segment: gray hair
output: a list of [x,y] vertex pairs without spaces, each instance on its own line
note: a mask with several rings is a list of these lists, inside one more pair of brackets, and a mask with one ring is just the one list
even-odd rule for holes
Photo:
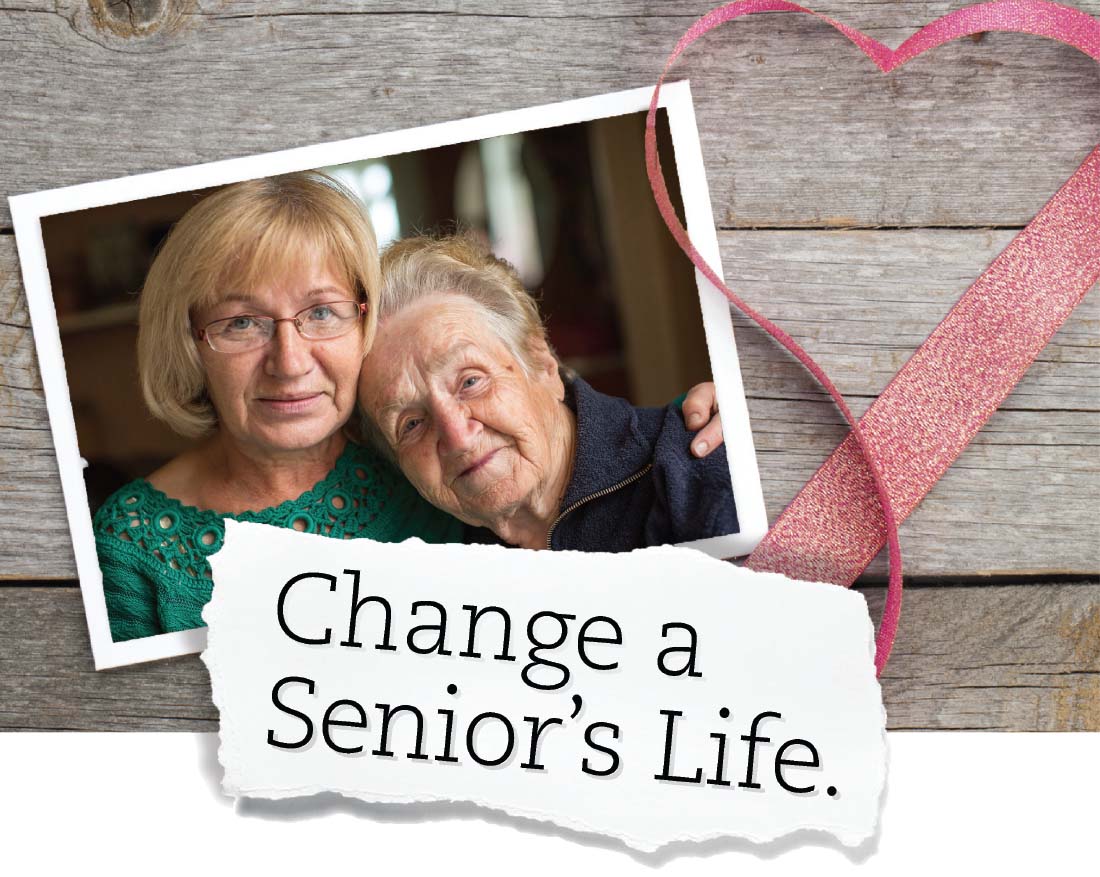
[[492,329],[526,371],[530,371],[533,346],[548,341],[536,301],[524,287],[512,265],[496,256],[474,235],[461,233],[444,237],[418,236],[395,242],[385,249],[381,258],[383,280],[379,300],[379,319],[383,320],[400,312],[423,298],[442,293],[468,296],[481,306]]

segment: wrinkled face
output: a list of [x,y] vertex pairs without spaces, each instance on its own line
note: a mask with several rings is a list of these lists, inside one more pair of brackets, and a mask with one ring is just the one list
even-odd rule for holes
[[560,412],[564,391],[553,355],[538,356],[529,376],[504,343],[494,333],[481,306],[467,297],[442,293],[420,301],[384,321],[362,371],[359,387],[360,403],[388,441],[405,476],[429,502],[470,524],[486,526],[517,509],[536,502],[569,460],[563,457]]
[[[362,323],[344,336],[325,340],[302,339],[293,322],[277,322],[273,339],[258,349],[230,353],[214,351],[205,340],[195,340],[205,372],[207,390],[218,417],[219,431],[252,452],[275,454],[317,447],[343,427],[354,409],[356,384],[363,357]],[[195,310],[191,316],[196,329],[223,318],[254,315],[288,318],[309,307],[342,300],[356,300],[356,295],[321,258],[304,261],[302,267],[246,291],[231,290],[220,303]]]

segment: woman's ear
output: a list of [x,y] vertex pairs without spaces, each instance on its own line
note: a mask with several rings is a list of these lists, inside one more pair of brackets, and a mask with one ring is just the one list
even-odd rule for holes
[[564,402],[565,396],[565,388],[559,372],[559,363],[545,338],[540,335],[531,337],[528,342],[528,348],[529,364],[537,382],[547,387],[558,401]]

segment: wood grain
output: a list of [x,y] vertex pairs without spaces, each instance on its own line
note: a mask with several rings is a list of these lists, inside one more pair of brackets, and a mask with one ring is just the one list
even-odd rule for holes
[[[881,678],[890,729],[960,729],[1017,731],[1100,730],[1100,584],[1060,585],[1035,583],[1040,586],[910,588],[906,594],[901,626],[890,661]],[[885,590],[880,588],[865,590],[873,619],[880,616]]]
[[[1024,573],[1095,573],[1100,570],[1100,534],[1095,523],[1100,495],[1100,300],[1094,287],[1033,364],[1018,385],[902,528],[902,546],[909,575]],[[859,416],[977,277],[1015,235],[1009,231],[905,230],[900,231],[730,232],[719,237],[727,285],[790,332],[824,367]],[[774,519],[847,432],[838,410],[809,374],[756,326],[737,314],[737,341],[769,516]],[[885,575],[884,556],[869,567],[868,575]]]
[[[881,680],[890,728],[976,729],[1029,731],[1100,730],[1100,584],[1047,584],[1041,587],[1013,586],[910,588],[892,660]],[[196,656],[99,672],[93,671],[79,591],[72,587],[14,588],[0,588],[0,729],[131,730],[217,730],[217,713],[211,702],[207,671]],[[873,617],[881,611],[882,588],[865,589]]]
[[[537,3],[415,3],[207,2],[168,0],[143,4],[131,23],[132,3],[43,1],[0,7],[0,82],[4,83],[5,112],[0,119],[0,163],[6,195],[338,139],[652,84],[669,50],[705,4],[552,4],[545,13]],[[994,33],[949,44],[885,77],[837,32],[808,16],[758,14],[725,26],[688,51],[675,74],[692,80],[715,217],[721,227],[1016,226],[1027,221],[1100,138],[1100,65],[1070,47],[1029,35]],[[824,1],[819,7],[892,46],[956,4]],[[1100,0],[1078,0],[1078,7],[1098,15]],[[6,203],[0,202],[0,227],[11,226]]]

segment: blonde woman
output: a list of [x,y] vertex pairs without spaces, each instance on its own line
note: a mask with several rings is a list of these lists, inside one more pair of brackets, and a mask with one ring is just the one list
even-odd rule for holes
[[138,359],[144,398],[151,412],[178,432],[197,439],[193,447],[148,476],[123,486],[96,512],[95,531],[112,634],[116,641],[202,626],[200,611],[211,595],[212,581],[207,557],[221,546],[226,518],[289,527],[334,537],[399,541],[414,535],[429,541],[462,541],[461,523],[427,505],[395,470],[346,436],[344,428],[354,409],[357,377],[377,325],[373,302],[380,285],[377,242],[360,202],[329,177],[305,173],[235,184],[206,197],[180,220],[157,255],[140,296]]

